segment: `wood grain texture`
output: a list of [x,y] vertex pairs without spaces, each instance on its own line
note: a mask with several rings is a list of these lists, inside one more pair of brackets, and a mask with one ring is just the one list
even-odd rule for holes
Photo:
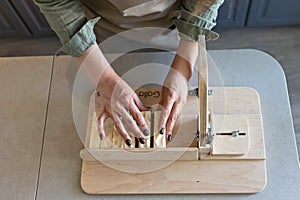
[[264,159],[266,158],[264,140],[261,115],[247,115],[248,124],[249,124],[250,145],[249,150],[246,154],[238,156],[221,156],[215,155],[213,156],[209,155],[202,159],[211,160],[218,160],[222,159],[222,160],[226,159],[235,160],[240,160],[245,159],[247,160],[251,159],[255,160],[260,159]]
[[[247,119],[249,127],[250,142],[250,146],[249,150],[246,154],[238,156],[216,156],[218,155],[211,156],[207,156],[202,159],[214,159],[212,160],[221,159],[266,159],[265,151],[263,129],[262,123],[263,123],[261,112],[261,107],[258,93],[254,89],[247,87],[228,87],[224,88],[214,87],[209,87],[213,91],[213,95],[209,99],[209,104],[212,110],[211,110],[214,115],[224,114],[229,115],[233,115],[237,113],[243,113],[243,117]],[[254,104],[252,102],[258,102]]]
[[143,161],[139,163],[142,164],[146,161],[162,161],[185,160],[198,160],[198,148],[172,148],[150,149],[151,148],[143,149],[135,148],[122,149],[112,148],[110,149],[85,149],[80,152],[80,157],[85,161],[113,161],[111,160],[118,161]]
[[[243,111],[245,112],[244,116],[249,124],[250,148],[244,155],[236,156],[212,156],[214,155],[207,156],[200,160],[193,159],[198,150],[197,148],[187,148],[183,155],[183,159],[174,159],[183,148],[165,148],[158,151],[159,158],[146,153],[147,149],[136,149],[137,153],[144,153],[134,155],[132,149],[130,149],[131,158],[123,160],[129,152],[125,150],[116,152],[112,149],[107,149],[101,152],[101,149],[86,149],[81,151],[81,156],[84,160],[82,164],[81,183],[82,189],[89,194],[141,194],[152,193],[150,194],[167,193],[253,193],[261,191],[264,187],[266,183],[266,170],[265,153],[259,102],[258,95],[253,89],[247,88],[233,88],[213,89],[217,98],[221,97],[218,91],[226,93],[225,104],[221,104],[229,107],[221,110],[216,105],[216,111],[220,113],[224,110],[223,114],[236,115]],[[193,107],[197,99],[191,99],[187,103],[186,107]],[[190,126],[183,126],[187,131],[191,131],[196,127]],[[154,166],[156,170],[150,170],[146,173],[143,173],[143,169],[148,169]],[[103,164],[94,160],[97,158],[103,161],[110,161]],[[129,171],[120,171],[115,169],[124,168]],[[110,177],[118,177],[118,181]],[[160,165],[164,167],[156,168]]]
[[[246,154],[249,150],[250,146],[250,137],[248,127],[249,127],[247,118],[241,115],[213,115],[213,129],[214,137],[212,155],[242,155]],[[233,131],[238,131],[242,133],[246,135],[233,136],[231,135],[220,135],[230,133]]]
[[199,141],[199,146],[205,146],[205,137],[207,130],[207,110],[208,106],[207,102],[208,82],[208,67],[207,58],[206,47],[205,36],[201,36],[199,37],[198,56],[198,81],[199,101],[199,105],[200,109],[199,113],[199,136],[200,134]]
[[177,161],[167,167],[154,172],[146,173],[138,173],[134,174],[130,173],[122,173],[97,162],[83,162],[81,181],[82,188],[86,193],[93,194],[143,194],[190,193],[253,193],[261,191],[264,187],[266,182],[265,165],[265,161],[254,160],[256,161],[241,161],[237,162],[227,161]]

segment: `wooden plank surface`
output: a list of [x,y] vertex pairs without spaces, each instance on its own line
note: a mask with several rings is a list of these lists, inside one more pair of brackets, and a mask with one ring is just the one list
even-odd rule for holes
[[198,160],[198,148],[169,148],[153,149],[149,148],[145,149],[134,148],[128,149],[122,149],[112,148],[110,149],[83,149],[80,153],[80,157],[85,161],[109,161],[113,160],[118,161],[125,161],[124,164],[127,161],[140,161],[144,162],[153,161],[157,161],[190,160]]
[[[81,183],[82,188],[86,193],[93,194],[151,194],[200,193],[253,193],[261,191],[264,187],[266,183],[265,165],[265,161],[261,160],[256,160],[254,161],[241,161],[237,162],[227,161],[177,161],[167,167],[154,172],[146,173],[122,173],[97,162],[83,162],[82,170]],[[149,160],[148,165],[152,164]]]
[[[249,127],[247,118],[241,115],[213,115],[213,135],[214,133],[213,148],[211,153],[214,157],[214,155],[242,155],[246,154],[249,150],[250,146],[250,138],[249,131],[248,127]],[[237,131],[244,135],[235,135],[237,136],[229,135],[223,135],[232,133],[233,131]]]
[[198,53],[199,51],[198,58],[198,83],[199,103],[200,110],[199,113],[199,136],[200,134],[199,141],[199,146],[205,146],[205,140],[207,129],[207,123],[208,95],[208,69],[207,56],[206,47],[205,36],[200,36],[199,38]]

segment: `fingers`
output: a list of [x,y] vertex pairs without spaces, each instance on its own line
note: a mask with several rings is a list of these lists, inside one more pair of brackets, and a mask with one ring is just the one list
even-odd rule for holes
[[[145,107],[136,94],[132,90],[131,88],[126,85],[120,84],[117,89],[114,89],[111,99],[107,99],[107,105],[103,102],[107,115],[112,118],[118,131],[129,147],[132,143],[131,138],[133,136],[139,139],[139,140],[143,145],[145,142],[144,136],[148,136],[150,133],[148,126],[141,112],[141,111],[145,111],[150,110],[146,107]],[[101,128],[99,131],[103,132],[104,128],[104,116],[101,119]]]
[[107,114],[105,112],[101,114],[98,120],[99,122],[99,128],[98,126],[100,140],[104,140],[103,139],[105,135],[104,127],[104,123],[107,118]]
[[158,128],[158,129],[161,135],[165,133],[165,129],[166,123],[170,115],[173,105],[175,102],[177,98],[175,93],[171,91],[168,91],[166,96],[165,94],[162,104],[163,108],[161,112]]
[[[121,120],[118,114],[115,114],[113,118],[114,122],[115,122],[115,126],[119,133],[122,137],[127,145],[130,146],[131,146],[132,143],[131,138],[128,134],[124,126],[122,121],[123,119]],[[104,126],[105,121],[108,117],[106,113],[104,111],[100,116],[98,120],[99,120],[99,136],[102,141],[105,135]]]
[[122,121],[123,119],[121,120],[119,115],[116,113],[114,113],[113,116],[113,120],[115,124],[115,126],[117,130],[128,146],[131,146],[132,142],[132,141],[125,128]]
[[149,109],[145,106],[144,105],[141,101],[139,97],[134,93],[133,97],[135,105],[137,106],[140,111],[148,111]]
[[[136,122],[130,114],[125,108],[121,109],[117,109],[119,113],[114,114],[114,116],[113,120],[115,121],[115,125],[118,131],[128,146],[131,146],[132,143],[131,136],[133,136],[139,139],[140,143],[143,144],[145,143],[145,139],[141,131]],[[128,133],[128,132],[132,133],[134,134],[130,136]],[[142,118],[144,117],[142,116],[141,116]]]
[[148,136],[150,133],[149,128],[144,117],[143,116],[136,104],[133,103],[129,108],[129,112],[130,112],[133,118],[136,122],[139,128],[142,132],[144,136]]
[[[142,138],[144,137],[141,131],[133,117],[130,114],[127,110],[123,109],[119,113],[121,117],[122,115],[122,121],[127,131],[128,131],[134,135],[131,136],[134,136],[138,138]],[[140,114],[142,114],[139,111],[137,112]],[[141,116],[142,118],[144,117],[142,116]]]
[[[131,138],[134,137],[138,138],[141,144],[145,144],[145,140],[144,135],[146,136],[150,134],[150,132],[148,128],[148,126],[143,116],[138,108],[135,103],[133,99],[132,98],[130,104],[129,108],[129,112],[124,105],[120,104],[114,104],[112,107],[110,103],[109,106],[111,107],[106,108],[105,111],[106,114],[102,114],[99,118],[99,132],[103,133],[103,137],[101,133],[100,137],[103,138],[104,134],[104,122],[107,117],[111,117],[115,124],[116,129],[124,140],[127,145],[129,146],[133,143],[132,142]],[[113,110],[110,109],[113,108]]]
[[180,115],[182,106],[182,103],[174,103],[166,125],[166,136],[168,141],[170,142],[172,139],[172,132],[179,115]]

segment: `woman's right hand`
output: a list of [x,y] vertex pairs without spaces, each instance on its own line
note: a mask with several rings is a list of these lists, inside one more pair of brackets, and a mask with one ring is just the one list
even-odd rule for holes
[[97,44],[93,44],[81,57],[80,55],[79,60],[82,64],[81,66],[86,71],[100,94],[99,101],[97,101],[100,105],[99,130],[100,139],[104,137],[105,135],[104,123],[107,118],[110,118],[114,121],[116,128],[128,146],[132,144],[131,136],[138,138],[141,143],[145,143],[145,139],[144,136],[148,136],[150,134],[148,126],[141,112],[149,109],[144,106],[136,94],[128,84],[117,75],[104,56]]
[[116,128],[124,140],[129,147],[132,143],[131,137],[135,137],[139,139],[140,143],[145,144],[145,137],[143,136],[148,136],[150,132],[147,124],[141,112],[142,111],[146,111],[149,109],[143,105],[139,98],[129,85],[123,80],[114,72],[112,68],[108,68],[103,74],[99,82],[98,89],[100,93],[99,101],[100,105],[99,130],[100,138],[103,138],[105,135],[104,123],[107,118],[111,118],[114,122]]

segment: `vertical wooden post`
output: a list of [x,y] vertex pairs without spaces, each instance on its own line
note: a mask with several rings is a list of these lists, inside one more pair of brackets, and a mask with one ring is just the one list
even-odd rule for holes
[[205,144],[205,138],[207,130],[207,102],[208,86],[207,88],[208,82],[208,65],[207,61],[206,44],[205,38],[204,34],[199,36],[198,55],[198,84],[199,104],[200,109],[199,114],[199,129],[200,127],[199,134],[199,146],[204,146]]

